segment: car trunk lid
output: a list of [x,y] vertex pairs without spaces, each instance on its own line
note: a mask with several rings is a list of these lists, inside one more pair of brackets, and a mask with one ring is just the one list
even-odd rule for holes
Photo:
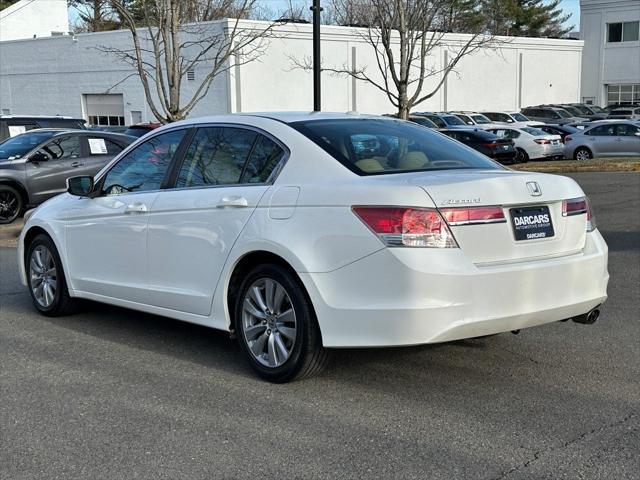
[[578,252],[584,247],[586,235],[586,215],[563,216],[562,206],[563,200],[585,196],[583,192],[573,180],[566,177],[506,170],[447,170],[414,175],[411,182],[422,187],[444,214],[452,209],[459,209],[492,206],[501,208],[505,220],[498,223],[484,223],[480,222],[462,223],[451,222],[450,227],[461,249],[477,264],[505,263],[565,255]]

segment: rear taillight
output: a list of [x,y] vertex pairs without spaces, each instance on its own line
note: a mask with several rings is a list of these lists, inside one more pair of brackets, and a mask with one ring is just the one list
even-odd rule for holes
[[502,208],[497,206],[489,206],[487,207],[469,207],[449,208],[439,209],[442,215],[449,225],[456,226],[476,224],[499,223],[507,222]]
[[534,139],[534,142],[538,144],[550,144],[551,142],[550,140],[546,139]]
[[569,135],[568,135],[564,137],[564,141],[565,143],[572,140],[572,137]]
[[492,143],[484,143],[483,146],[487,148],[492,149],[496,148],[499,146],[494,142],[490,142]]
[[383,207],[356,206],[351,209],[388,247],[419,247],[442,248],[454,248],[458,246],[447,224],[436,209],[427,208]]
[[587,197],[580,197],[563,201],[562,212],[562,216],[570,216],[586,214],[586,230],[589,232],[595,230],[596,226],[595,218],[593,214]]

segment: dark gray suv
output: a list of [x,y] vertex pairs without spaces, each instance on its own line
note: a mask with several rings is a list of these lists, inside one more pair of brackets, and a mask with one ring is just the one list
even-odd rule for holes
[[119,134],[81,130],[47,129],[37,129],[15,136],[0,143],[0,224],[12,223],[27,207],[37,205],[66,190],[66,178],[81,175],[94,175],[136,138]]

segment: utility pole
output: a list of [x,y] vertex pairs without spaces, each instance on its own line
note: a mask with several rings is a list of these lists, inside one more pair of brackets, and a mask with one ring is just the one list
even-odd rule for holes
[[320,39],[320,14],[322,10],[320,4],[320,0],[313,0],[313,4],[311,8],[313,15],[313,80],[314,102],[314,111],[321,111],[321,62]]

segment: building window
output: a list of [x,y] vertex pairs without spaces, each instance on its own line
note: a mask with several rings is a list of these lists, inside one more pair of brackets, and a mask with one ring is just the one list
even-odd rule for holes
[[607,37],[607,42],[612,43],[638,41],[640,33],[640,21],[635,21],[633,22],[621,22],[608,24]]
[[125,126],[125,116],[89,116],[89,124],[97,126]]
[[188,71],[187,69],[187,80],[190,81],[194,81],[195,79],[195,73],[193,69],[189,69]]
[[640,103],[640,84],[626,84],[624,85],[607,85],[607,105],[627,104],[634,103]]

